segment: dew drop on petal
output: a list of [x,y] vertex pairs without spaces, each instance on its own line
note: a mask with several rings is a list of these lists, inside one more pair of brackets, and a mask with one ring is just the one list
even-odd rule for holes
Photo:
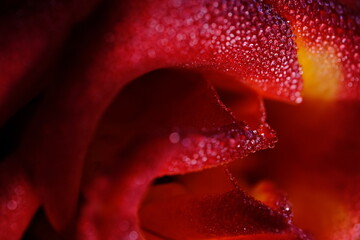
[[170,134],[169,137],[169,141],[174,144],[178,143],[180,141],[180,137],[179,133],[175,132],[174,132]]
[[136,231],[131,231],[129,234],[129,238],[130,240],[134,240],[138,239],[139,235]]
[[9,202],[8,200],[7,207],[8,209],[12,211],[17,209],[18,205],[16,201],[14,200],[10,200]]

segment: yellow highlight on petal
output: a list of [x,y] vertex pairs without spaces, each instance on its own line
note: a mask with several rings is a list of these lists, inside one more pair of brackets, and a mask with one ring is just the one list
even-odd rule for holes
[[303,95],[306,98],[314,98],[326,100],[330,100],[335,99],[338,93],[341,80],[342,82],[343,74],[341,68],[338,62],[335,49],[331,48],[326,49],[319,47],[309,48],[304,44],[300,41],[298,41],[298,59],[303,69],[303,78],[304,82]]

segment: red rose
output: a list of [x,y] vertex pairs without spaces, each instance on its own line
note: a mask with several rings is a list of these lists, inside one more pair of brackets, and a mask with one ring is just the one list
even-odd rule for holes
[[[359,119],[360,45],[358,3],[349,1],[259,1],[249,0],[227,1],[183,1],[179,0],[131,1],[36,1],[16,1],[0,3],[1,26],[0,63],[1,142],[0,193],[0,239],[163,239],[356,239],[360,238],[359,171]],[[278,137],[280,142],[275,149],[254,153],[274,146]]]

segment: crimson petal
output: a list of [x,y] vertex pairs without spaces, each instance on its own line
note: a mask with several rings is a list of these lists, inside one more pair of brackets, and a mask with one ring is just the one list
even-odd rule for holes
[[7,240],[15,240],[20,239],[22,235],[40,204],[40,201],[36,195],[32,184],[22,164],[14,159],[8,159],[0,163],[0,213],[1,217],[0,222],[0,239]]
[[[27,160],[33,168],[34,176],[50,220],[57,229],[62,229],[74,216],[79,190],[84,158],[99,120],[118,92],[131,80],[157,68],[179,66],[185,68],[214,71],[229,74],[239,81],[243,81],[269,96],[292,101],[301,101],[300,95],[301,81],[292,32],[288,24],[265,4],[250,0],[229,2],[221,4],[217,1],[187,1],[177,7],[176,2],[164,1],[147,1],[115,2],[109,7],[104,4],[105,15],[97,20],[101,28],[93,30],[92,25],[82,41],[83,47],[78,51],[82,57],[76,59],[67,73],[47,91],[38,113],[34,118],[19,153],[19,157]],[[234,37],[228,41],[227,33]],[[94,30],[99,37],[94,37]],[[197,16],[195,19],[189,16]]]
[[94,8],[99,1],[98,0],[84,1],[80,0],[74,1],[25,1],[9,2],[0,3],[0,33],[1,37],[0,44],[0,80],[1,84],[0,91],[0,126],[20,108],[42,91],[53,78],[51,71],[57,62],[56,58],[59,57],[61,48],[74,25],[85,18]]
[[[260,124],[257,129],[252,129],[232,116],[231,112],[221,103],[213,88],[198,74],[174,70],[163,70],[145,76],[126,87],[104,116],[88,154],[86,172],[91,174],[87,177],[84,190],[85,196],[85,203],[81,216],[79,230],[79,239],[90,239],[125,238],[132,234],[139,234],[137,212],[143,195],[153,179],[166,174],[178,174],[201,170],[242,158],[248,154],[272,146],[276,140],[274,133],[265,123]],[[125,224],[126,228],[116,227]]]
[[[297,36],[297,42],[299,46],[299,59],[304,68],[304,74],[305,90],[312,92],[316,89],[321,89],[315,93],[317,98],[325,97],[323,95],[332,99],[359,99],[360,95],[360,25],[359,8],[354,8],[355,4],[347,6],[338,1],[332,0],[305,1],[301,0],[292,1],[282,0],[268,0],[267,2],[273,5],[275,9],[291,23]],[[309,89],[306,88],[308,82]],[[316,84],[311,84],[311,82],[316,82]]]

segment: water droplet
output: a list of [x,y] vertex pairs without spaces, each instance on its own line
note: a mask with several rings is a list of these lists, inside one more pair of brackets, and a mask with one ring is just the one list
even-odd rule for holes
[[7,208],[12,211],[17,209],[18,205],[18,203],[14,200],[10,200],[7,204]]
[[170,134],[169,137],[169,141],[174,144],[178,143],[180,141],[180,137],[179,133],[175,132],[174,132]]
[[138,239],[139,235],[136,231],[131,231],[129,234],[129,238],[130,240],[134,240]]

